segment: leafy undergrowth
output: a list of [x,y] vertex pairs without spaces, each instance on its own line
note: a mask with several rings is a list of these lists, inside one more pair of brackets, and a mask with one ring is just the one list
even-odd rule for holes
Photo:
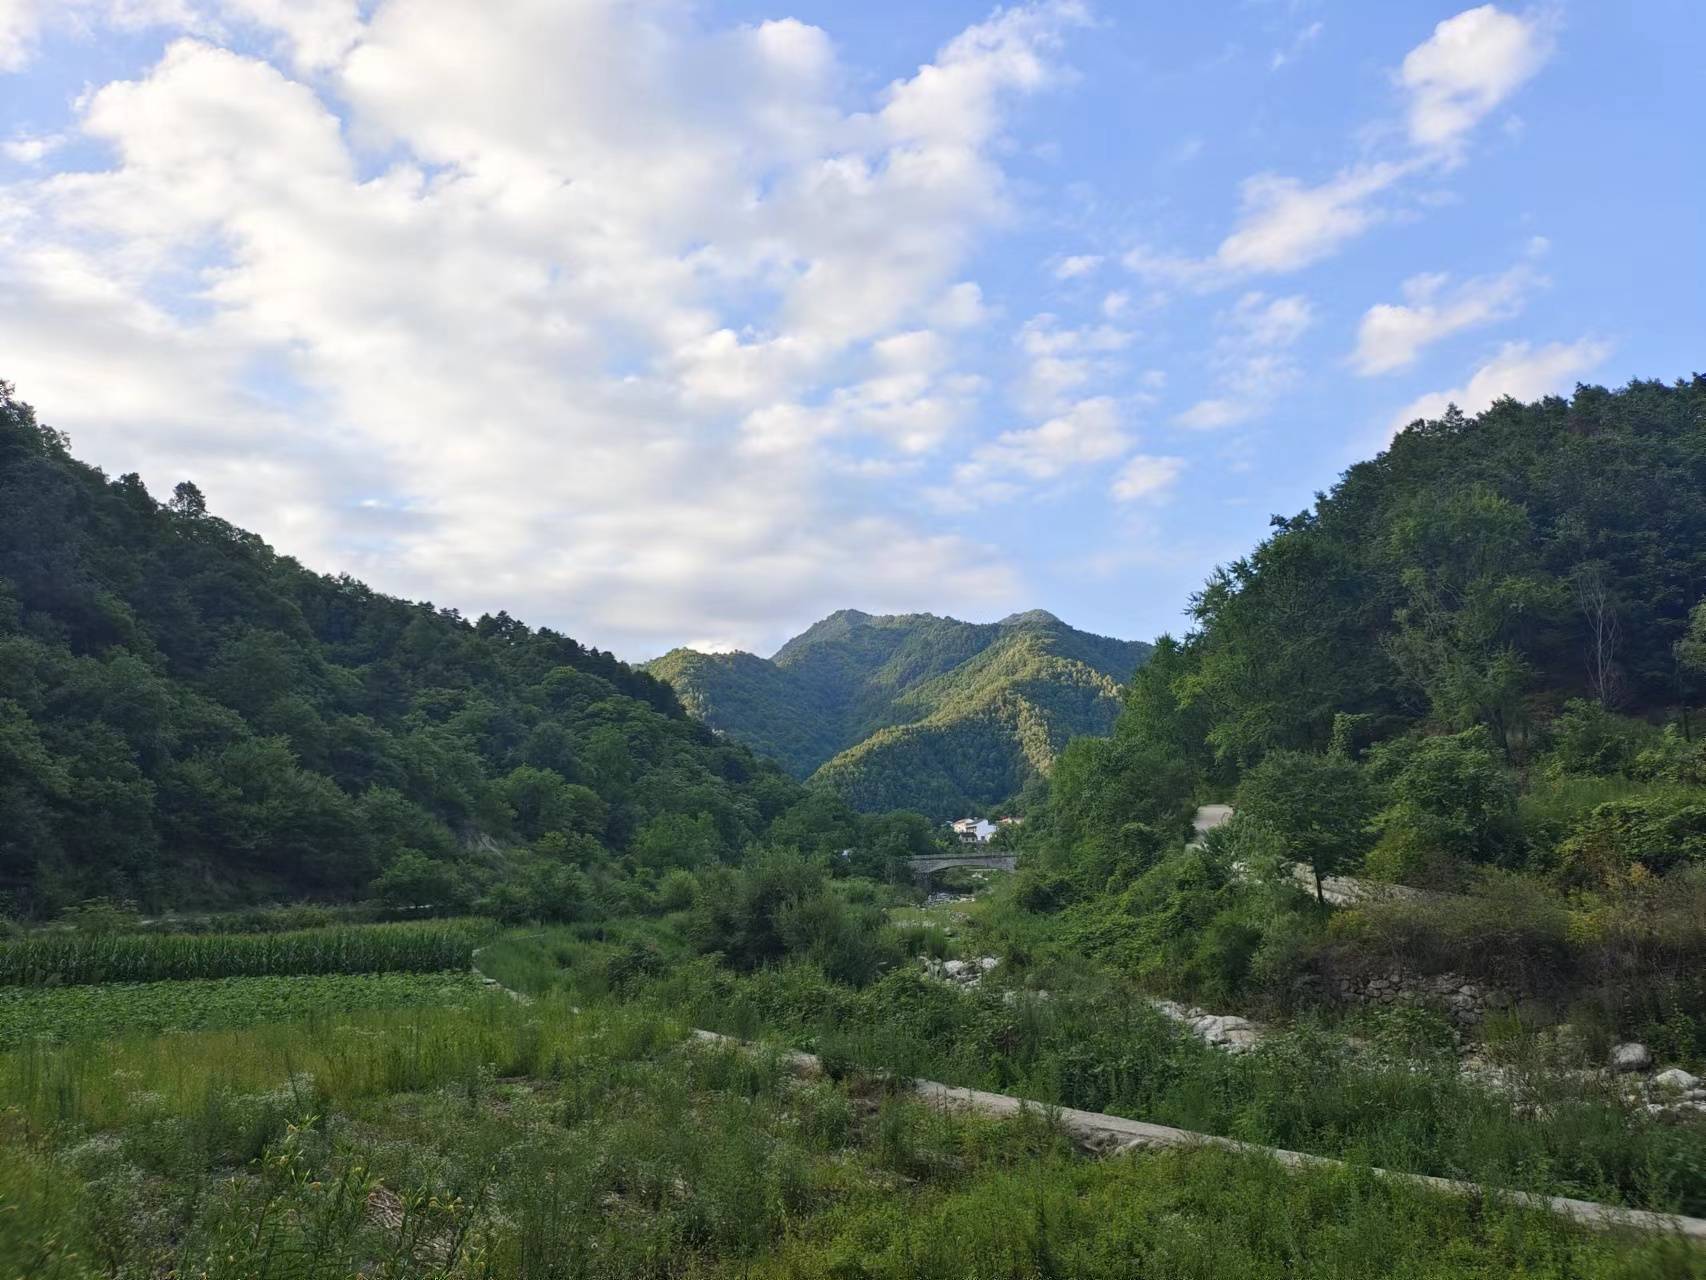
[[1036,1277],[1383,1276],[1680,1277],[1706,1275],[1706,1257],[1675,1240],[1593,1235],[1498,1201],[1468,1204],[1345,1170],[1289,1175],[1267,1160],[1202,1151],[1081,1160],[1040,1112],[1003,1121],[927,1109],[886,1084],[857,1076],[801,1081],[776,1058],[684,1042],[681,1022],[626,1007],[573,1012],[561,997],[526,1006],[497,1000],[466,1011],[354,1014],[348,1021],[48,1049],[0,1056],[0,1274],[55,1280],[95,1277],[468,1277]]
[[30,988],[0,987],[0,1049],[13,1048],[35,1039],[72,1040],[180,1030],[199,1030],[330,1017],[354,1010],[444,1006],[486,999],[485,988],[473,974],[463,970],[429,974],[395,973],[276,976]]

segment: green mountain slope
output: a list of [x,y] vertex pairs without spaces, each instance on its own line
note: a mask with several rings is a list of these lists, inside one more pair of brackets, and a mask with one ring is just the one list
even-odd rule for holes
[[677,649],[646,668],[673,686],[687,708],[706,723],[779,760],[796,776],[825,784],[865,811],[904,807],[943,817],[995,804],[1050,767],[1055,755],[1071,736],[1106,733],[1119,709],[1118,688],[1148,656],[1148,644],[1081,633],[1041,610],[1017,614],[996,623],[974,624],[926,614],[881,616],[844,609],[790,640],[768,661],[750,654],[709,655]]
[[688,717],[667,684],[549,629],[531,629],[503,614],[470,622],[452,611],[386,597],[349,578],[318,575],[208,512],[193,486],[181,485],[170,504],[157,503],[133,474],[113,480],[70,456],[67,443],[0,384],[0,914],[45,915],[78,898],[112,894],[150,907],[235,904],[278,898],[386,898],[406,904],[477,905],[502,913],[573,918],[579,907],[626,901],[637,876],[734,857],[805,793],[777,769]]

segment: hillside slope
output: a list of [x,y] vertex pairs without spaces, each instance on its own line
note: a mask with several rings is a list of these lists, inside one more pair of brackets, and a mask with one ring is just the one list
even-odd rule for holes
[[826,784],[863,811],[910,807],[939,818],[997,803],[1049,768],[1058,750],[1073,736],[1106,733],[1119,709],[1118,688],[1148,656],[1148,644],[1081,633],[1040,609],[983,625],[925,614],[882,616],[844,609],[790,640],[768,661],[750,654],[709,655],[679,649],[648,665],[648,671],[672,684],[687,709],[714,727],[781,761],[795,776]]
[[235,904],[282,897],[358,898],[376,894],[405,902],[467,903],[484,894],[497,912],[573,917],[576,896],[621,896],[634,871],[731,857],[804,793],[778,770],[687,716],[667,684],[549,629],[531,629],[503,614],[470,622],[452,611],[386,597],[349,578],[317,575],[207,511],[198,491],[181,484],[170,504],[157,503],[133,474],[113,480],[70,456],[67,442],[0,384],[0,914],[42,914],[93,894],[136,899],[143,907]]

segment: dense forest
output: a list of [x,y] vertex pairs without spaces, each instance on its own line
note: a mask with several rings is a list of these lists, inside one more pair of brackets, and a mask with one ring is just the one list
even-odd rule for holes
[[1016,614],[992,624],[975,624],[925,614],[880,616],[844,609],[790,640],[769,660],[746,654],[711,655],[677,649],[646,668],[675,687],[688,709],[712,726],[780,761],[793,775],[830,790],[864,812],[911,808],[941,819],[989,809],[1045,775],[1059,751],[1072,736],[1107,733],[1119,708],[1118,688],[1148,656],[1149,645],[1079,632],[1042,610]]
[[1472,420],[1453,409],[1438,421],[1412,423],[1378,458],[1354,466],[1310,510],[1273,520],[1275,532],[1248,556],[1216,571],[1193,601],[1194,630],[1182,641],[1164,638],[1128,700],[1121,732],[1143,738],[1167,764],[1224,787],[1276,748],[1319,753],[1346,741],[1355,751],[1414,730],[1484,732],[1501,760],[1519,766],[1546,748],[1549,728],[1574,699],[1617,714],[1656,721],[1671,717],[1685,739],[1692,731],[1687,712],[1706,684],[1686,645],[1692,612],[1706,595],[1706,379],[1675,384],[1637,382],[1618,392],[1583,386],[1574,397],[1523,404],[1507,398]]
[[152,907],[232,904],[299,897],[376,900],[400,906],[479,906],[503,915],[571,918],[591,898],[614,910],[670,869],[718,863],[773,832],[797,847],[851,847],[867,838],[930,841],[919,818],[875,830],[686,715],[668,684],[546,628],[533,629],[503,614],[468,621],[453,611],[386,597],[349,578],[317,575],[211,513],[191,483],[159,503],[134,474],[112,479],[71,457],[68,442],[0,384],[0,914],[42,915],[98,894]]

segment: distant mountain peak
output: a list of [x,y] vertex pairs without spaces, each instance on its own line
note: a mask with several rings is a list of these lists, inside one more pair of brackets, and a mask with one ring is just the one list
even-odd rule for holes
[[1001,619],[997,625],[1004,627],[1044,626],[1051,627],[1067,626],[1059,617],[1044,609],[1035,608],[1029,610],[1012,613]]
[[880,615],[844,608],[811,625],[765,660],[744,655],[667,655],[648,669],[673,685],[692,715],[782,762],[796,776],[836,789],[859,808],[910,807],[941,818],[999,802],[1051,765],[1054,755],[1072,735],[1107,732],[1119,707],[1119,687],[1148,656],[1150,645],[1080,632],[1043,608],[1017,612],[997,622],[974,623],[928,613]]

